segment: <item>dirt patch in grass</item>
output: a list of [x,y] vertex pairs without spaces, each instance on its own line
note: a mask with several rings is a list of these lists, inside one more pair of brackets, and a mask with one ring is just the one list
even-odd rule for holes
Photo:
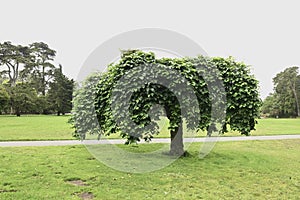
[[90,192],[85,192],[80,194],[77,196],[84,200],[90,200],[94,198],[94,195]]
[[80,180],[72,180],[67,182],[71,184],[73,185],[80,186],[87,186],[87,184],[83,181],[79,179]]

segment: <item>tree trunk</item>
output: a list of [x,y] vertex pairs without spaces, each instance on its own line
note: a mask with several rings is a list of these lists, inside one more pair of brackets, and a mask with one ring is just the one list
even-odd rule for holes
[[300,111],[298,97],[296,90],[294,88],[293,92],[295,97],[296,102],[297,116],[298,118],[300,115]]
[[175,131],[170,131],[171,137],[170,151],[170,155],[177,155],[181,156],[184,155],[183,135],[182,122],[182,121],[181,120],[180,125]]
[[300,111],[298,98],[296,98],[297,114],[297,117],[300,117]]
[[13,115],[14,114],[14,110],[12,104],[10,106],[10,114]]
[[42,66],[42,94],[45,98],[46,93],[45,80],[45,68],[46,67]]
[[300,117],[300,112],[299,103],[298,96],[296,90],[295,90],[294,94],[295,92],[295,98],[296,96],[295,100],[296,98],[297,113],[297,117]]

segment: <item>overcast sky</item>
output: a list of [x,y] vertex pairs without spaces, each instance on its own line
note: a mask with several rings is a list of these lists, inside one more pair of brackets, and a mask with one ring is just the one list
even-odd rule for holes
[[27,44],[37,41],[46,42],[49,46],[57,51],[56,63],[61,63],[64,67],[64,72],[69,76],[76,79],[82,65],[91,52],[103,42],[120,33],[140,28],[162,28],[172,30],[187,36],[203,47],[209,56],[220,56],[224,57],[231,56],[252,66],[252,71],[260,82],[261,96],[264,97],[273,90],[272,79],[276,74],[287,67],[295,65],[300,66],[300,56],[299,52],[300,42],[300,20],[299,3],[296,1],[240,1],[222,0],[218,1],[212,0],[207,1],[191,0],[187,1],[177,0],[152,0],[148,1],[138,0],[118,0],[102,1],[96,0],[76,1],[50,0],[52,1],[30,0],[21,1],[11,0],[9,1],[1,1],[0,22],[0,42],[9,40],[16,44]]

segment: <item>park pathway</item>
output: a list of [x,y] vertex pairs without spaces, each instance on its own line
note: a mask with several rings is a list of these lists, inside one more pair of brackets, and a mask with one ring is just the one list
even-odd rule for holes
[[[56,146],[79,145],[85,145],[108,144],[124,144],[125,140],[123,139],[103,139],[99,140],[87,140],[83,141],[73,140],[67,140],[45,141],[16,141],[0,142],[0,147],[11,147],[34,146]],[[223,137],[213,137],[207,138],[209,137],[195,138],[186,138],[185,137],[184,142],[214,142],[219,141],[217,142],[238,141],[261,140],[275,140],[296,139],[300,139],[300,135],[276,135],[274,136],[253,136]],[[151,143],[169,143],[171,139],[167,138],[155,138],[157,139],[152,139]],[[146,143],[144,142],[139,142],[142,143]]]

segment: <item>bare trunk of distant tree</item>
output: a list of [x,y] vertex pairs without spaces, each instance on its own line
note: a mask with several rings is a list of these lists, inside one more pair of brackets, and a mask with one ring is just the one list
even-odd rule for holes
[[19,74],[18,70],[19,66],[18,62],[16,65],[14,65],[10,63],[6,63],[7,68],[8,66],[8,71],[9,79],[11,87],[14,87],[16,84],[17,79],[18,79]]
[[43,65],[42,70],[42,95],[45,96],[46,94],[46,87],[45,84],[46,86],[45,81],[45,68]]
[[295,98],[296,106],[297,113],[297,117],[299,117],[300,115],[299,101],[296,89],[296,80],[294,80],[291,84],[291,89]]
[[295,98],[296,104],[297,114],[297,118],[298,116],[299,118],[300,114],[299,102],[297,93],[295,89],[293,89],[293,91]]

